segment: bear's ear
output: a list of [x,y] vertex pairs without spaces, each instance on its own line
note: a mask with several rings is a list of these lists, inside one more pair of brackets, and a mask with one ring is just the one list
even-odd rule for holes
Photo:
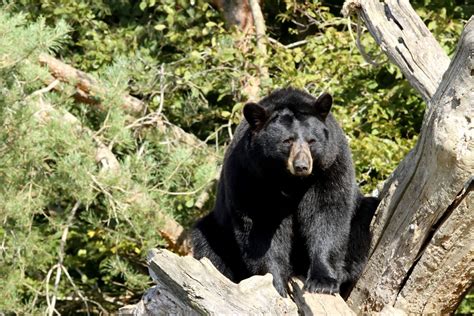
[[267,119],[267,113],[265,109],[259,105],[251,102],[252,103],[247,103],[244,107],[243,112],[244,116],[249,124],[251,129],[251,130],[255,131],[260,129],[265,123]]
[[324,119],[326,118],[330,111],[332,106],[332,96],[328,93],[324,93],[319,96],[314,105],[315,108],[318,114],[319,115]]

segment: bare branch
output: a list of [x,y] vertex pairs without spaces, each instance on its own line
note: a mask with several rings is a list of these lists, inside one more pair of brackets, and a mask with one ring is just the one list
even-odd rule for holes
[[[81,203],[78,200],[73,207],[68,217],[66,224],[61,237],[59,250],[58,253],[58,262],[55,266],[56,268],[56,276],[54,286],[54,292],[52,298],[47,300],[48,304],[48,315],[51,316],[56,312],[57,313],[55,308],[59,284],[61,277],[61,273],[63,269],[63,265],[65,252],[65,247],[68,233],[69,229],[72,225],[73,220],[78,209]],[[89,310],[88,305],[86,300],[83,300],[87,310],[87,314],[89,315]],[[49,284],[49,279],[48,277],[45,284]],[[52,274],[48,273],[49,277]]]
[[[102,88],[99,82],[89,75],[68,65],[49,55],[45,54],[41,54],[39,57],[39,61],[41,65],[47,66],[53,77],[63,82],[66,82],[75,85],[77,92],[76,98],[77,98],[82,102],[95,105],[100,107],[100,100],[97,98],[106,91]],[[145,106],[142,101],[129,95],[124,95],[122,98],[122,107],[131,114],[138,114],[142,113]]]
[[433,96],[449,64],[449,58],[416,13],[407,0],[387,0],[383,1],[375,0],[347,0],[343,7],[343,14],[347,16],[354,13],[360,16],[382,50],[394,64],[398,66],[410,83],[421,95],[425,101],[429,101]]

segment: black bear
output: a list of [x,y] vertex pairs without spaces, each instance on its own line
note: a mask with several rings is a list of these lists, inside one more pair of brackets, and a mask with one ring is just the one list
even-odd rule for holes
[[272,273],[277,291],[286,297],[288,280],[293,274],[307,275],[305,285],[306,289],[313,292],[333,293],[339,291],[342,284],[348,289],[358,275],[364,263],[370,242],[369,224],[371,215],[354,216],[357,209],[373,214],[371,202],[367,204],[357,188],[350,152],[344,133],[330,112],[333,97],[326,93],[317,98],[297,89],[288,88],[275,91],[257,103],[245,104],[244,111],[245,118],[237,128],[233,140],[226,152],[214,210],[196,223],[191,236],[193,253],[196,258],[208,257],[221,272],[235,282],[256,274]]

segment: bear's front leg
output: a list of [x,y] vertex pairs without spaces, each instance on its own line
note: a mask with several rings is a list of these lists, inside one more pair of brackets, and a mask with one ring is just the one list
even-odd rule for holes
[[279,294],[284,298],[286,298],[288,294],[288,289],[289,275],[281,274],[277,273],[279,272],[277,271],[270,272],[273,277],[273,285]]
[[293,221],[291,216],[288,216],[281,221],[271,238],[270,248],[269,249],[265,256],[265,268],[273,277],[273,285],[281,296],[285,298],[287,297],[288,289],[288,283],[292,273],[290,258],[291,248],[293,235],[292,226]]
[[350,227],[350,216],[340,216],[336,210],[326,209],[324,212],[318,211],[313,212],[312,216],[307,218],[307,222],[303,224],[303,235],[306,241],[307,248],[310,261],[305,284],[305,289],[310,292],[332,294],[339,292],[342,279],[345,255],[347,251],[348,239]]
[[[339,277],[340,271],[342,264],[338,264],[337,262],[331,262],[330,255],[326,253],[319,252],[319,254],[312,256],[310,266],[308,270],[308,274],[305,283],[304,289],[311,293],[315,293],[334,294],[339,292],[340,285],[341,283]],[[338,261],[339,259],[333,258]]]
[[293,234],[292,231],[292,219],[289,215],[278,223],[265,221],[266,222],[254,222],[248,238],[248,243],[243,251],[245,255],[244,261],[247,262],[249,270],[254,274],[263,275],[267,273],[271,273],[273,277],[273,284],[279,294],[283,297],[287,297],[288,289],[288,284],[292,271],[290,260],[291,247]]

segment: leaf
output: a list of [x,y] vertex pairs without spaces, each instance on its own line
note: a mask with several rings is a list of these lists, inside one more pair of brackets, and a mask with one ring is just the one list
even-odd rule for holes
[[221,111],[221,115],[223,118],[227,118],[230,117],[231,113],[232,112],[226,111]]
[[192,208],[194,205],[194,200],[192,199],[188,199],[190,200],[186,201],[185,206],[188,208]]
[[162,24],[158,24],[154,26],[154,29],[158,31],[163,31],[166,27],[166,25]]

